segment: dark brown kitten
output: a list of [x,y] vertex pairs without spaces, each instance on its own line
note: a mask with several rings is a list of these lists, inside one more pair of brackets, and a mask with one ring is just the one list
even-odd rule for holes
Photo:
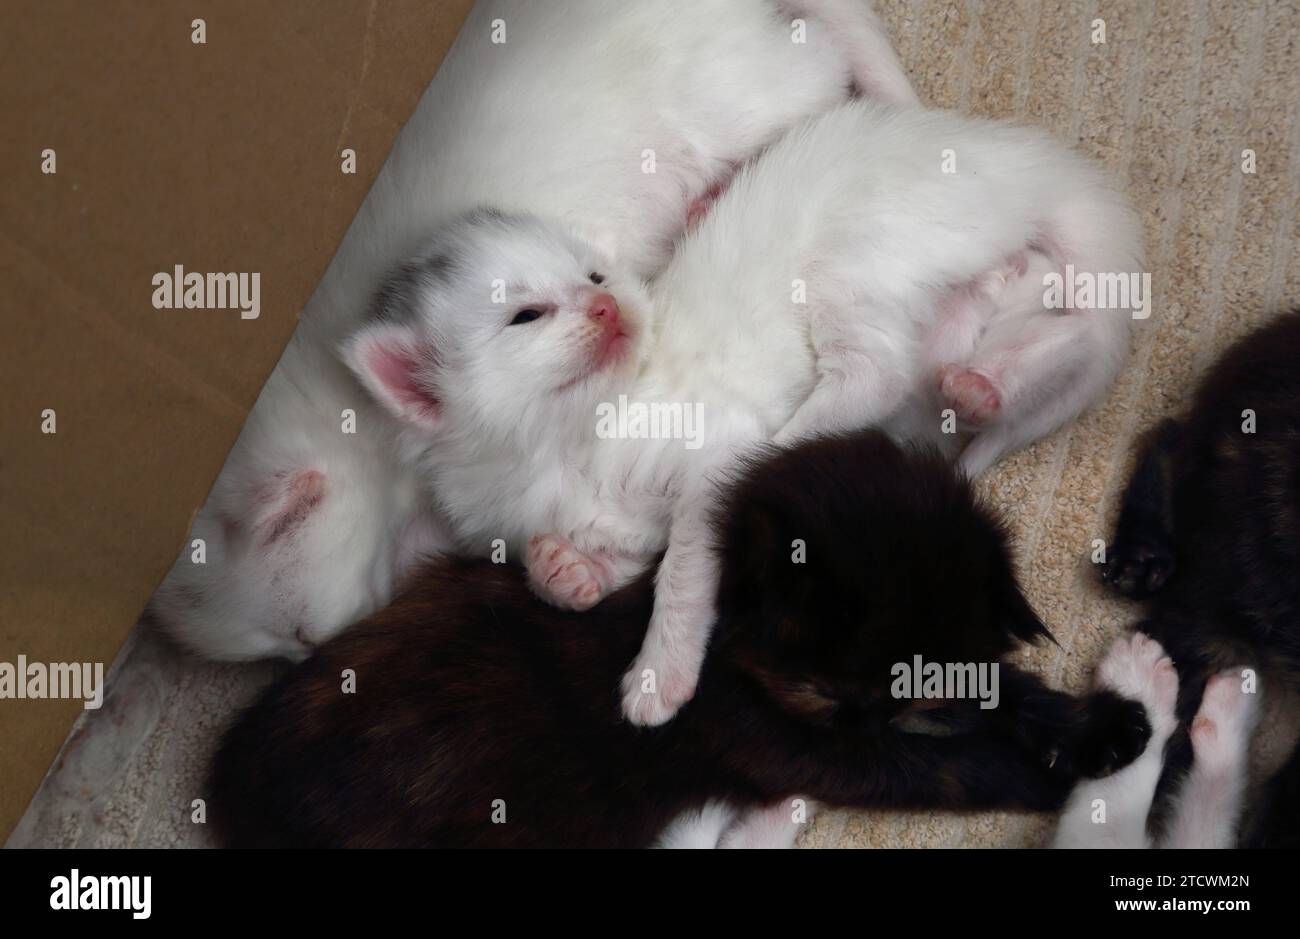
[[[1193,717],[1207,678],[1217,670],[1253,663],[1281,682],[1300,681],[1300,309],[1282,315],[1229,350],[1204,378],[1184,419],[1164,422],[1149,438],[1126,492],[1117,532],[1102,574],[1120,593],[1147,601],[1150,620],[1140,627],[1158,639],[1175,660],[1180,672],[1179,712],[1184,723]],[[1166,786],[1191,758],[1185,731],[1173,739]],[[1300,805],[1295,800],[1273,799],[1274,810],[1295,812]],[[1300,779],[1299,754],[1290,761],[1290,775]],[[1298,826],[1294,815],[1286,823],[1293,833]]]
[[[902,451],[881,434],[868,432],[810,442],[749,466],[719,508],[720,617],[696,697],[666,726],[642,730],[621,720],[618,691],[621,676],[639,650],[654,598],[650,573],[584,614],[559,611],[534,598],[517,568],[454,559],[431,563],[401,599],[335,639],[269,690],[229,733],[213,768],[210,810],[229,844],[333,846],[640,846],[649,844],[678,813],[718,798],[745,808],[800,794],[833,805],[968,809],[1002,807],[1047,810],[1060,806],[1079,772],[1102,773],[1140,753],[1148,733],[1140,705],[1103,695],[1084,703],[1043,686],[1033,675],[1000,665],[1000,706],[984,711],[975,700],[925,701],[924,715],[890,694],[891,666],[920,654],[930,662],[994,662],[1017,644],[1046,633],[1017,588],[1002,527],[937,455]],[[356,693],[342,693],[345,670],[355,673]],[[796,539],[807,554],[801,564],[792,559]]]

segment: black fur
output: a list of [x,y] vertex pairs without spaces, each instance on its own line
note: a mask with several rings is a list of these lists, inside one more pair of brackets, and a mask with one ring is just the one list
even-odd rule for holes
[[[1183,421],[1166,421],[1149,437],[1125,495],[1114,542],[1102,575],[1120,593],[1147,601],[1150,620],[1140,627],[1159,640],[1174,659],[1180,674],[1179,715],[1184,729],[1173,739],[1161,793],[1166,793],[1192,758],[1185,727],[1195,713],[1206,681],[1216,670],[1254,664],[1279,681],[1294,683],[1300,678],[1300,309],[1285,314],[1231,348],[1205,377]],[[1275,811],[1292,813],[1289,819],[1277,818],[1276,824],[1295,830],[1298,801],[1275,800]],[[1246,410],[1254,413],[1255,433],[1245,433]]]
[[1276,773],[1266,789],[1260,810],[1256,814],[1254,825],[1245,842],[1247,847],[1300,849],[1300,815],[1294,808],[1300,804],[1300,747],[1296,747],[1284,767]]
[[[967,809],[1003,807],[1049,810],[1060,806],[1080,772],[1102,773],[1140,753],[1149,734],[1139,705],[1104,696],[1089,704],[1048,688],[1033,676],[1002,663],[1000,707],[982,711],[972,699],[916,710],[888,694],[891,666],[916,654],[936,662],[990,662],[1045,631],[1016,586],[1003,528],[936,454],[903,452],[880,433],[864,432],[775,453],[745,469],[718,514],[721,558],[720,615],[696,697],[667,726],[639,730],[620,719],[619,678],[638,652],[654,601],[650,573],[583,614],[554,610],[530,594],[520,570],[471,560],[432,562],[395,604],[348,630],[274,685],[228,734],[212,770],[210,812],[228,844],[331,846],[637,846],[649,844],[676,814],[714,797],[754,807],[799,794],[834,805]],[[356,694],[341,693],[344,669],[356,673]],[[806,547],[806,563],[791,562],[796,538]],[[907,720],[920,720],[927,733],[905,732]],[[502,803],[506,822],[493,824],[493,810]]]

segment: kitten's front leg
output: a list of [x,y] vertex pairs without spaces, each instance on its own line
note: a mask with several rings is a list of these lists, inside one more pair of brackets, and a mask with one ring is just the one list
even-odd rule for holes
[[632,724],[655,727],[671,719],[682,705],[693,697],[716,612],[715,597],[720,575],[709,523],[709,499],[703,486],[679,501],[670,529],[669,544],[656,575],[654,610],[640,653],[623,679],[623,713]]
[[1068,794],[1071,780],[1045,765],[1039,755],[1022,747],[1005,735],[984,729],[942,737],[897,732],[868,736],[850,746],[834,745],[829,749],[777,746],[763,765],[772,775],[771,782],[788,791],[799,791],[826,804],[845,807],[979,810],[999,808],[1024,808],[1037,811],[1058,809]]
[[784,446],[804,437],[857,429],[880,424],[896,411],[906,398],[911,386],[909,378],[897,365],[910,359],[901,338],[890,334],[876,325],[870,311],[856,307],[847,310],[822,306],[811,315],[811,339],[817,359],[818,381],[810,395],[799,406],[786,424],[773,437],[774,443]]
[[1004,664],[1001,669],[999,706],[989,711],[974,711],[978,721],[988,722],[1067,776],[1099,777],[1109,774],[1131,762],[1146,748],[1151,730],[1141,703],[1131,697],[1122,697],[1105,685],[1082,699],[1046,686],[1038,676]]
[[640,561],[611,551],[583,552],[562,536],[552,533],[536,535],[529,542],[525,562],[530,587],[544,601],[561,609],[583,611],[589,609],[645,567]]
[[1107,551],[1107,559],[1102,569],[1102,578],[1121,594],[1138,599],[1145,598],[1163,587],[1175,570],[1173,493],[1176,485],[1175,472],[1183,428],[1174,420],[1166,420],[1153,431],[1145,443],[1136,468],[1124,493],[1115,536]]
[[1115,641],[1098,671],[1097,686],[1142,705],[1152,730],[1141,755],[1121,769],[1100,779],[1084,779],[1073,791],[1062,814],[1054,844],[1057,848],[1119,847],[1140,848],[1149,846],[1146,831],[1148,815],[1163,764],[1165,745],[1176,726],[1175,706],[1178,694],[1178,675],[1158,642],[1140,633]]

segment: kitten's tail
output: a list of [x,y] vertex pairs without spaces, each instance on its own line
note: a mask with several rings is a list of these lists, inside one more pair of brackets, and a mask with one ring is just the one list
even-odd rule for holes
[[858,94],[889,104],[904,106],[920,106],[920,101],[883,27],[868,0],[779,0],[779,5],[793,16],[811,19],[827,30],[835,44],[847,58]]

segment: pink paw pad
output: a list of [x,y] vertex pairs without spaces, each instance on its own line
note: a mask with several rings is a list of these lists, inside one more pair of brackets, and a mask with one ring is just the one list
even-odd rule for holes
[[1204,763],[1217,764],[1230,764],[1244,757],[1257,713],[1258,695],[1245,689],[1240,671],[1229,671],[1214,675],[1207,684],[1197,714],[1190,728],[1190,733],[1196,760]]
[[975,424],[985,424],[1000,412],[1001,404],[1000,393],[989,378],[969,368],[953,364],[942,366],[939,377],[940,395],[962,420]]
[[602,566],[582,553],[568,541],[556,535],[536,535],[529,543],[526,561],[530,586],[544,600],[559,608],[581,611],[591,608],[602,598],[605,591]]

